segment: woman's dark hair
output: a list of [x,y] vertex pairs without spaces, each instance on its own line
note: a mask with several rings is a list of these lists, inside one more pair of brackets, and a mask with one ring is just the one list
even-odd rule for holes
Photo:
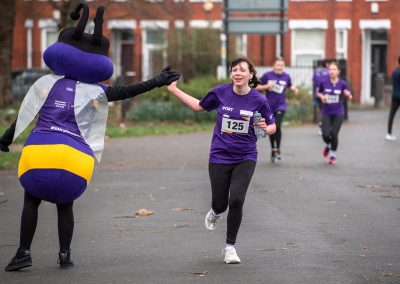
[[249,84],[250,87],[254,88],[260,83],[257,78],[256,75],[256,71],[254,67],[254,64],[248,58],[244,57],[240,57],[233,60],[230,67],[230,72],[232,72],[232,70],[234,67],[242,62],[244,62],[248,64],[250,73],[253,73],[253,75],[248,84]]
[[330,62],[328,66],[333,65],[335,65],[340,72],[341,70],[341,69],[339,65],[336,61],[331,61],[333,62]]

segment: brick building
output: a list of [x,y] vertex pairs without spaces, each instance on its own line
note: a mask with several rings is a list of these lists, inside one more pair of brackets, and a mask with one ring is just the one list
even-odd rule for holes
[[[286,14],[288,21],[288,31],[283,38],[284,56],[288,66],[311,66],[313,60],[327,58],[347,59],[347,77],[352,86],[356,101],[365,104],[372,104],[374,100],[374,76],[378,73],[383,73],[388,76],[397,64],[397,58],[400,54],[400,9],[400,0],[288,0],[288,10]],[[87,2],[91,8],[91,20],[95,11],[94,7],[103,4],[107,7],[103,32],[111,41],[111,55],[115,65],[114,80],[120,76],[138,80],[145,79],[151,76],[167,63],[167,52],[171,45],[168,41],[171,35],[185,28],[197,30],[210,29],[220,32],[223,26],[222,20],[221,0],[92,0]],[[18,0],[14,39],[13,68],[45,68],[41,56],[46,47],[56,40],[58,32],[57,23],[60,13],[55,11],[49,0]],[[280,35],[231,35],[230,40],[230,56],[247,55],[259,66],[270,66],[276,56],[280,54]],[[204,42],[203,47],[209,43]]]

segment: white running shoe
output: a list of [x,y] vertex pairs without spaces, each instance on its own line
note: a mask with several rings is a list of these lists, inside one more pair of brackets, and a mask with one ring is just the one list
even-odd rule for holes
[[207,213],[207,214],[205,218],[205,226],[207,229],[212,231],[216,229],[217,225],[217,223],[221,217],[220,215],[216,215],[212,209]]
[[395,141],[396,140],[396,136],[393,135],[388,133],[387,135],[386,133],[385,139],[389,141]]
[[240,259],[237,254],[235,248],[232,246],[227,246],[222,252],[222,253],[224,257],[224,262],[227,264],[238,264],[240,263]]

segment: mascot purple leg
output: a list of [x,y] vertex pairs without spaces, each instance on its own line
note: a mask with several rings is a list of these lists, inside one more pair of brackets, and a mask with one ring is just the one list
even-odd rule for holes
[[95,24],[94,34],[89,34],[84,32],[88,20],[89,10],[87,4],[79,4],[71,14],[73,20],[80,20],[76,27],[65,28],[60,32],[57,42],[47,48],[43,56],[45,63],[55,73],[41,77],[35,82],[26,95],[19,111],[17,119],[0,139],[0,151],[9,152],[8,147],[15,139],[33,120],[37,116],[37,122],[23,148],[18,168],[18,176],[21,184],[25,191],[24,204],[21,221],[20,246],[15,255],[4,270],[13,271],[32,265],[30,247],[36,229],[38,208],[42,200],[56,204],[58,213],[58,227],[60,247],[58,262],[61,268],[68,268],[73,266],[70,256],[70,247],[74,226],[73,203],[85,190],[91,179],[96,158],[99,162],[103,148],[108,109],[108,102],[127,99],[151,90],[156,87],[161,87],[179,79],[180,73],[168,66],[152,79],[136,84],[124,86],[108,86],[98,83],[111,78],[113,71],[113,64],[108,55],[109,49],[109,41],[102,34],[104,7],[99,7],[94,20]]

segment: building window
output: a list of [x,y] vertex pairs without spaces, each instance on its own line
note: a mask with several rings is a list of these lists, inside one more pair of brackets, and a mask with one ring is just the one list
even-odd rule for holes
[[167,52],[166,31],[159,29],[148,29],[143,31],[143,37],[144,42],[143,49],[143,79],[145,80],[150,78],[159,73],[163,68],[166,64]]
[[[57,41],[59,32],[57,26],[58,22],[52,19],[40,19],[38,23],[38,25],[41,30],[41,51],[42,55],[44,52],[49,46]],[[42,57],[41,67],[43,68],[47,68]]]
[[301,66],[312,66],[314,60],[323,59],[325,54],[325,34],[324,30],[320,29],[298,29],[292,31],[292,65]]
[[348,33],[346,29],[338,29],[340,30],[336,30],[336,58],[339,59],[347,59],[348,39]]

